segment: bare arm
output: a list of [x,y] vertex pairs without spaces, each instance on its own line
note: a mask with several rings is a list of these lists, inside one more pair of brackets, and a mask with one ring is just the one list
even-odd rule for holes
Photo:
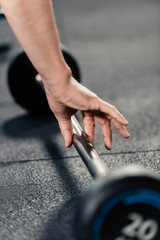
[[[57,87],[56,84],[61,83],[62,85],[62,81],[66,82],[69,77],[71,73],[62,56],[59,37],[55,21],[53,9],[51,0],[16,0],[1,0],[1,5],[7,19],[11,27],[20,43],[24,49],[37,70],[40,74],[42,78],[46,80],[54,77],[55,88]],[[59,78],[62,80],[59,82]]]
[[129,135],[125,127],[129,124],[120,112],[113,106],[103,101],[95,94],[77,82],[71,75],[71,71],[64,60],[61,51],[59,38],[54,16],[51,0],[0,0],[1,6],[7,18],[10,25],[22,46],[33,64],[41,76],[44,84],[49,105],[57,119],[67,147],[69,147],[72,143],[72,130],[71,117],[78,109],[82,113],[85,130],[92,142],[94,138],[94,134],[95,120],[101,125],[102,133],[104,137],[104,143],[107,149],[112,149],[112,136],[111,123],[123,137],[127,138]]

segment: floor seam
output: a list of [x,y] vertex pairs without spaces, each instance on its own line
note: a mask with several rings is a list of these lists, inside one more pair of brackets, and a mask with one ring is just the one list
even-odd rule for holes
[[[38,159],[34,158],[36,159],[30,159],[30,160],[28,159],[24,160],[12,161],[0,162],[0,166],[8,166],[10,165],[19,163],[22,164],[30,162],[35,162],[46,161],[57,160],[61,160],[77,158],[81,157],[78,155],[74,155],[76,156],[72,156],[56,157],[51,157]],[[160,152],[160,149],[154,149],[152,150],[147,150],[135,151],[123,152],[107,153],[101,153],[98,155],[102,156],[106,156],[123,155],[132,154],[143,153],[156,152]]]

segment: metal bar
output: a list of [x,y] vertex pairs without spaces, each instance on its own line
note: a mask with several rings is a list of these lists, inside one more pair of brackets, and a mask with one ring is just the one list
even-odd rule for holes
[[87,167],[91,174],[94,178],[105,176],[107,175],[108,169],[96,151],[94,147],[90,141],[89,140],[86,133],[83,131],[77,120],[75,116],[72,116],[73,133],[73,143],[76,149]]
[[5,19],[5,16],[3,11],[0,7],[0,19]]

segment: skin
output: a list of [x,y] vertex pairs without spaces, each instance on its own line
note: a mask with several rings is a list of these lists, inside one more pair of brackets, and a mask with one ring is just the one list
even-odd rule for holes
[[113,124],[122,137],[127,138],[130,136],[126,128],[128,122],[120,112],[112,105],[104,101],[88,89],[76,81],[73,77],[70,69],[64,59],[61,50],[59,37],[54,15],[53,8],[51,0],[0,0],[0,4],[10,25],[18,40],[33,64],[41,76],[45,89],[50,108],[54,114],[58,121],[61,132],[64,138],[66,147],[70,147],[72,143],[72,136],[73,132],[72,129],[71,116],[80,110],[82,114],[85,130],[91,142],[94,140],[94,134],[95,122],[97,122],[101,125],[102,133],[104,137],[104,143],[107,149],[112,149],[112,134],[111,125]]

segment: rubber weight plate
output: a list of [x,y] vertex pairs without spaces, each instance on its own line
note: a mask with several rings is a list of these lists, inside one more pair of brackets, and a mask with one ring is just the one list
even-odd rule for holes
[[151,175],[147,175],[143,173],[130,176],[126,173],[113,175],[114,176],[101,179],[97,182],[95,182],[81,204],[79,213],[77,217],[76,230],[78,233],[78,239],[83,240],[160,240],[160,178]]

